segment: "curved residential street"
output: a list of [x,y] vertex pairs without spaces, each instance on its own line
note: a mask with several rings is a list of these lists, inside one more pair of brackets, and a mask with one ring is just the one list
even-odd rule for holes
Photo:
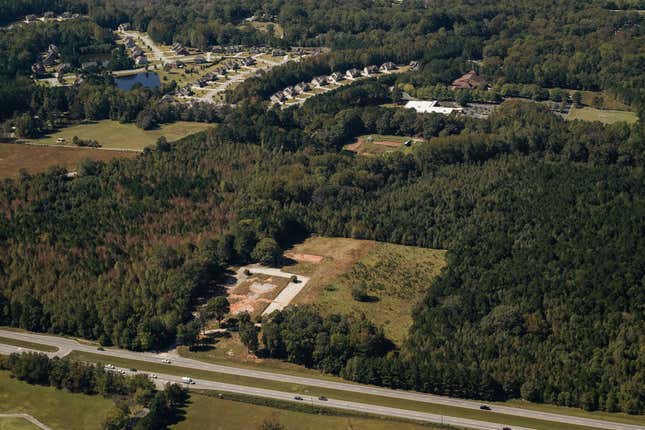
[[[194,369],[268,380],[378,396],[479,410],[481,402],[407,391],[303,377],[271,372],[213,364],[187,358],[173,356],[171,366],[185,368],[189,376],[189,369]],[[84,344],[68,338],[0,329],[1,337],[57,347],[59,351],[46,353],[50,356],[64,356],[73,351],[79,351],[102,355],[107,358],[116,357],[137,360],[159,364],[168,354],[161,353],[137,352],[113,348],[98,351],[96,346]],[[441,423],[477,429],[502,429],[503,424],[443,416],[408,410],[331,399],[324,401],[302,395],[303,400],[319,406],[358,411],[393,417],[413,419],[428,422]],[[490,412],[587,427],[611,430],[645,430],[642,426],[539,411],[509,406],[490,405]],[[293,398],[294,394],[290,393],[196,379],[194,387],[209,390],[219,390],[299,402],[304,402]],[[0,338],[0,354],[25,351],[30,349],[3,344]],[[161,381],[180,382],[180,378],[168,375],[158,375]],[[507,426],[516,430],[521,428],[516,426]]]

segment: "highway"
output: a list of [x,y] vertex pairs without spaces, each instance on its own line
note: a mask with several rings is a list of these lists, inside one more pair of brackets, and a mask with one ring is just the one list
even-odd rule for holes
[[[188,369],[195,369],[274,381],[392,398],[479,410],[481,402],[407,391],[303,377],[271,372],[213,364],[187,358],[144,352],[136,352],[108,347],[103,351],[97,350],[96,346],[84,344],[71,339],[53,336],[0,329],[0,337],[8,338],[58,347],[59,350],[47,355],[63,357],[74,350],[104,355],[107,363],[109,357],[118,357],[155,363],[159,364],[163,358],[171,358],[172,365]],[[435,423],[438,416],[446,424],[479,429],[501,429],[503,425],[452,417],[441,417],[437,415],[408,410],[330,399],[326,403],[302,395],[305,400],[319,406],[324,406],[402,418],[414,419]],[[532,410],[509,406],[489,405],[492,412],[547,421],[611,430],[645,430],[643,426]],[[294,401],[292,393],[261,389],[248,386],[233,385],[203,380],[195,380],[198,388],[228,391]],[[0,354],[6,354],[19,348],[3,344],[0,338]],[[159,375],[160,379],[176,382],[181,378],[167,375]]]

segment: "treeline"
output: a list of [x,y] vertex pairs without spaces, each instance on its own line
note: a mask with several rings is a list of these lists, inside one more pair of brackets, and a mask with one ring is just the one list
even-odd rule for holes
[[[175,384],[168,384],[162,391],[158,391],[147,375],[126,376],[114,371],[107,370],[100,366],[67,359],[49,358],[43,353],[24,353],[22,354],[12,354],[0,360],[0,369],[8,370],[13,377],[31,384],[50,386],[60,390],[89,395],[100,395],[114,399],[117,403],[117,410],[103,424],[103,430],[155,430],[164,429],[177,421],[188,398],[188,392]],[[141,418],[132,417],[129,407],[136,406],[148,408],[148,413]]]

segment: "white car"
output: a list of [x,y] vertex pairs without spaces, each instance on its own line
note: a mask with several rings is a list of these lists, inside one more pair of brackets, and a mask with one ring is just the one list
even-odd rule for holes
[[182,377],[182,382],[186,383],[187,384],[195,384],[195,382],[191,379],[193,378],[187,377]]
[[151,374],[149,375],[151,379],[157,379],[157,375],[155,374]]
[[162,361],[161,359],[162,363],[166,364],[170,364],[171,362],[171,360],[167,359],[162,359]]

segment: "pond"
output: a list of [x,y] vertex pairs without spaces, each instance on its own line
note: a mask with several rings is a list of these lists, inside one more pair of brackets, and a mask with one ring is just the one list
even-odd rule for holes
[[158,88],[161,84],[160,79],[157,73],[153,72],[144,72],[133,75],[115,78],[116,84],[119,88],[125,91],[130,91],[135,84],[140,83],[145,87],[152,88]]

